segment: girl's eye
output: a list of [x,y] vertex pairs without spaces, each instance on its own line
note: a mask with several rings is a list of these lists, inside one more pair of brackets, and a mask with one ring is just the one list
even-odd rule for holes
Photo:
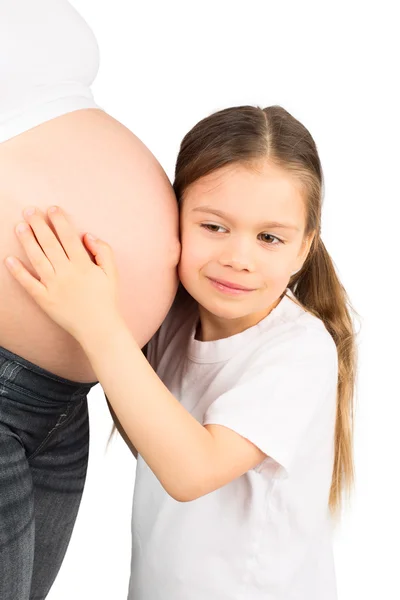
[[[266,244],[272,246],[277,245],[286,243],[279,238],[270,234],[266,233],[262,233],[260,236]],[[213,233],[221,233],[217,230],[222,230],[226,231],[225,228],[216,224],[208,223],[201,223],[201,227]],[[268,241],[268,239],[274,241]]]
[[204,223],[200,226],[207,230],[216,233],[218,233],[217,229],[224,229],[223,227],[215,224],[208,223]]
[[[265,239],[261,240],[267,242],[267,246],[268,245],[277,245],[285,243],[280,239],[275,236],[272,235],[267,233],[264,233],[259,235]],[[267,238],[274,240],[276,241],[273,243],[268,242],[267,241],[266,237]]]

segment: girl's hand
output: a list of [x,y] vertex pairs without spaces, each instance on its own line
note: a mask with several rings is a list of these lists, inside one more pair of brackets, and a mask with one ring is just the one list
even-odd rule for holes
[[[79,341],[105,323],[116,318],[121,319],[121,315],[118,309],[117,292],[118,274],[113,252],[109,245],[85,233],[83,245],[77,232],[68,221],[60,207],[51,207],[47,213],[59,240],[37,209],[25,209],[24,214],[26,222],[20,223],[16,228],[17,235],[31,263],[40,278],[38,279],[31,275],[18,258],[8,256],[5,263],[14,277],[45,312],[59,325],[67,331]],[[94,257],[96,265],[92,261],[85,248],[86,247]]]

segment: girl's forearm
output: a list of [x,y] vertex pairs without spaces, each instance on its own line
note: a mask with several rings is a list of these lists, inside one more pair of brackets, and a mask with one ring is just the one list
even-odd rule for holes
[[184,501],[192,498],[193,492],[206,469],[212,463],[213,437],[179,402],[169,391],[156,374],[146,359],[123,320],[117,319],[102,326],[95,331],[84,335],[80,342],[117,417],[131,441],[168,493],[177,500]]

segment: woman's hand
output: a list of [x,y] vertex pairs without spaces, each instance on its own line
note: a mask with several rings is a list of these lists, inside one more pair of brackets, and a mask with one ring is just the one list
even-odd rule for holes
[[[117,298],[118,274],[113,252],[109,245],[85,233],[83,244],[77,232],[70,224],[60,207],[51,207],[47,213],[59,240],[38,209],[25,209],[24,213],[25,221],[16,226],[16,233],[39,279],[30,274],[20,260],[14,257],[7,257],[6,264],[13,276],[45,312],[59,325],[80,341],[101,326],[109,323],[116,319],[121,321]],[[94,256],[94,264],[85,248]]]

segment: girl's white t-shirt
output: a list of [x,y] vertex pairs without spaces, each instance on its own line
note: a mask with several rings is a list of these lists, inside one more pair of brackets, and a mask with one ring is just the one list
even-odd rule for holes
[[132,518],[132,559],[129,600],[336,600],[336,589],[328,503],[334,458],[334,438],[338,368],[336,345],[321,320],[307,312],[293,301],[293,293],[287,288],[286,294],[270,314],[256,325],[229,338],[205,342],[194,340],[199,311],[193,301],[175,302],[161,327],[148,345],[147,354],[149,361],[169,390],[200,423],[224,425],[256,444],[268,457],[259,465],[221,488],[193,501],[179,502],[170,497],[142,458],[138,456]]

